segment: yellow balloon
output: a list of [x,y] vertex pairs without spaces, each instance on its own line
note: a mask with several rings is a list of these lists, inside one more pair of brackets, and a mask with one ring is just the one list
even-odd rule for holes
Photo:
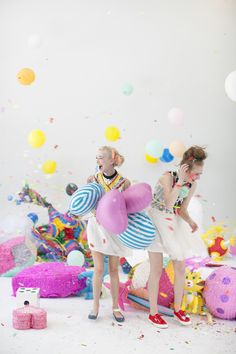
[[56,172],[56,162],[53,160],[49,160],[45,162],[42,166],[42,171],[46,174],[52,174]]
[[46,141],[46,137],[43,131],[39,130],[32,130],[28,136],[28,142],[32,147],[37,148],[41,147],[45,142]]
[[105,129],[105,136],[108,141],[115,141],[119,139],[120,137],[120,133],[118,129],[114,126],[110,126]]
[[35,79],[35,74],[33,70],[29,68],[23,68],[18,72],[17,77],[18,81],[23,85],[30,85]]
[[157,163],[159,159],[160,158],[155,158],[147,154],[146,154],[145,158],[146,156],[146,161],[150,163]]
[[186,150],[186,148],[184,144],[182,142],[178,141],[174,141],[170,144],[169,149],[170,153],[175,157],[177,157],[181,158]]

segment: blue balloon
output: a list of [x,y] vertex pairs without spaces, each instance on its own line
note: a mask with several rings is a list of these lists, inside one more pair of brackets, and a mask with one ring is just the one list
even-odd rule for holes
[[35,225],[36,224],[38,220],[38,215],[35,213],[31,213],[27,214],[27,218],[28,216],[32,221]]
[[170,152],[168,148],[165,148],[163,151],[163,153],[160,159],[163,162],[168,163],[172,161],[173,161],[174,157]]

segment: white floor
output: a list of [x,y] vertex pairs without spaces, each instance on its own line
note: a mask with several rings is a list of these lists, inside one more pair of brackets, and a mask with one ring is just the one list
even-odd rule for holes
[[110,297],[101,300],[101,309],[97,321],[88,320],[87,316],[91,307],[91,301],[76,297],[61,299],[40,299],[41,307],[47,310],[48,316],[48,328],[44,330],[27,330],[23,331],[15,330],[12,326],[12,311],[16,306],[16,301],[12,295],[11,278],[0,278],[0,354],[21,354],[48,353],[52,354],[105,353],[119,354],[134,353],[167,353],[171,352],[185,354],[183,353],[211,354],[236,353],[236,321],[230,321],[214,320],[213,325],[207,324],[206,319],[197,316],[193,318],[193,325],[187,329],[179,325],[171,318],[167,317],[169,328],[165,330],[159,330],[147,322],[147,313],[132,309],[125,313],[126,321],[123,325],[116,324],[111,315],[110,306],[111,302]]

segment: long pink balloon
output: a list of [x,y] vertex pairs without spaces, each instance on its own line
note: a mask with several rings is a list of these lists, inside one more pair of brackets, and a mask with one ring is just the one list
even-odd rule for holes
[[105,194],[100,200],[97,207],[96,212],[96,217],[98,222],[108,231],[117,234],[121,233],[127,228],[128,224],[127,210],[123,194],[117,190],[112,190]]
[[152,197],[152,190],[150,185],[146,183],[139,183],[134,185],[133,185],[128,188],[123,192],[122,193],[124,197],[126,205],[127,211],[127,213],[134,213],[139,212],[143,210],[151,203]]

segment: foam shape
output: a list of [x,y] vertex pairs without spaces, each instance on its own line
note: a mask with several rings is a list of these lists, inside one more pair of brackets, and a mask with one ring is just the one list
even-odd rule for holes
[[21,287],[19,288],[18,288],[16,293],[17,307],[22,307],[25,305],[29,305],[37,307],[39,307],[40,291],[40,289],[38,288],[29,288]]
[[152,190],[150,185],[146,183],[140,183],[132,185],[128,188],[123,192],[122,192],[125,199],[126,206],[127,210],[127,213],[133,213],[140,212],[146,208],[151,203],[152,197]]
[[236,319],[236,268],[234,267],[222,266],[211,273],[206,280],[204,289],[203,294],[208,310],[216,317],[223,319],[232,320]]
[[47,327],[47,314],[45,310],[32,306],[24,306],[24,307],[17,309],[13,310],[13,326],[15,329],[22,330],[31,329],[29,328],[38,329],[43,329]]
[[15,275],[23,269],[31,265],[35,262],[35,257],[25,243],[25,237],[16,237],[0,244],[0,275],[6,277],[10,276],[10,277]]
[[82,216],[85,215],[97,207],[97,205],[104,193],[102,186],[97,183],[92,182],[94,183],[90,183],[74,192],[70,200],[69,209],[72,215]]
[[151,244],[155,237],[156,229],[153,223],[149,217],[143,213],[128,214],[128,226],[124,232],[120,233],[119,238],[122,243],[129,248],[134,249],[145,249]]
[[22,271],[15,276],[12,280],[12,285],[14,297],[16,294],[16,292],[19,287],[40,288],[40,295],[42,298],[59,297],[66,297],[70,295],[74,295],[86,287],[85,279],[78,280],[78,276],[81,272],[85,271],[85,268],[78,266],[67,266],[63,263],[57,262],[51,262],[49,263],[44,263],[32,266]]
[[122,193],[118,190],[114,189],[105,194],[101,199],[98,204],[96,212],[96,217],[98,222],[108,231],[112,233],[117,234],[121,233],[127,228],[128,224],[127,210],[126,207],[125,200]]

